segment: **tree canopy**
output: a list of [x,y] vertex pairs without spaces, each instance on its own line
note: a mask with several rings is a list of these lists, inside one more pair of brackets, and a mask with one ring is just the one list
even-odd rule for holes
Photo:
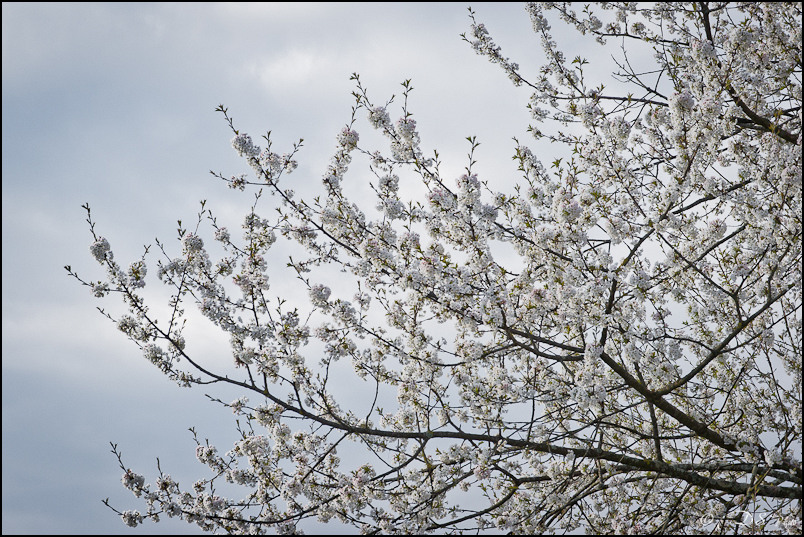
[[[424,147],[408,104],[411,82],[403,83],[402,103],[376,103],[356,73],[352,117],[340,133],[317,197],[301,199],[286,185],[303,143],[275,153],[268,132],[260,146],[237,126],[224,105],[217,108],[233,132],[232,146],[251,168],[249,175],[213,174],[230,187],[255,193],[237,237],[203,204],[195,226],[179,228],[180,252],[157,242],[156,275],[171,291],[167,318],[156,319],[143,297],[150,252],[127,266],[118,261],[87,210],[94,258],[107,269],[105,280],[89,281],[66,269],[97,296],[121,297],[126,311],[107,315],[167,377],[184,386],[229,384],[244,394],[226,405],[236,412],[241,439],[225,453],[197,438],[196,457],[210,472],[188,488],[161,471],[153,483],[121,463],[124,485],[144,501],[144,512],[112,508],[132,527],[149,518],[178,517],[206,529],[237,533],[302,531],[307,518],[339,521],[368,533],[456,533],[486,529],[506,532],[801,533],[801,432],[802,280],[801,3],[690,3],[527,4],[526,10],[543,50],[543,65],[522,68],[505,55],[470,9],[471,30],[462,37],[530,95],[532,143],[550,142],[559,158],[514,139],[512,149],[516,187],[504,192],[473,169],[478,138],[470,137],[466,172],[456,178],[442,175],[438,151]],[[233,368],[219,372],[190,352],[182,334],[189,303],[230,338]],[[556,24],[604,47],[619,67],[609,80],[591,80],[585,57],[566,58],[552,36]],[[372,201],[351,199],[345,191],[351,165],[370,170]],[[291,271],[309,301],[273,286],[268,274],[279,266]],[[383,147],[363,147],[359,131],[372,128],[386,139]],[[332,387],[346,379],[354,398],[337,398]],[[274,255],[278,243],[296,244],[293,258]],[[333,286],[331,266],[344,273]]]

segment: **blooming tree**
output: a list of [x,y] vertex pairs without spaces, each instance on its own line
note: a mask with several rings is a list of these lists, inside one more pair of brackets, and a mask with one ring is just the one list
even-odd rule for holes
[[[108,275],[99,282],[80,280],[99,298],[114,293],[127,307],[119,317],[106,313],[152,363],[180,385],[229,384],[244,394],[227,405],[238,417],[240,438],[228,452],[197,439],[196,456],[211,472],[188,488],[162,472],[151,484],[121,462],[124,485],[145,502],[146,512],[115,510],[129,526],[167,515],[225,532],[300,532],[306,518],[341,521],[366,532],[458,532],[488,529],[521,533],[563,531],[662,533],[801,532],[801,427],[802,286],[801,3],[607,3],[600,7],[530,4],[526,8],[547,60],[532,78],[505,56],[470,10],[471,32],[462,36],[476,51],[501,67],[515,85],[531,88],[532,135],[564,156],[543,162],[524,142],[513,146],[519,184],[499,193],[472,169],[476,139],[470,138],[469,165],[458,179],[441,175],[438,153],[425,149],[406,101],[412,86],[405,81],[402,107],[374,103],[356,74],[352,121],[341,131],[318,198],[298,199],[286,184],[302,141],[282,155],[237,130],[225,107],[219,110],[235,134],[232,144],[253,172],[221,179],[231,187],[257,193],[237,238],[203,205],[196,227],[179,229],[181,252],[173,255],[161,242],[155,273],[171,290],[168,317],[157,321],[143,298],[147,256],[124,268],[87,215],[94,240],[90,251]],[[232,370],[218,371],[187,347],[182,334],[188,301],[230,338]],[[590,82],[585,58],[565,59],[551,32],[553,24],[564,24],[614,50],[613,82]],[[310,301],[273,297],[269,274],[278,265],[270,249],[280,241],[298,245],[287,266]],[[376,207],[359,206],[344,193],[353,162],[368,168]],[[363,119],[388,141],[379,149],[362,147],[358,130]],[[329,265],[351,276],[336,288],[325,285]],[[352,399],[334,396],[335,379],[349,378]],[[201,235],[205,221],[213,233],[218,256]]]

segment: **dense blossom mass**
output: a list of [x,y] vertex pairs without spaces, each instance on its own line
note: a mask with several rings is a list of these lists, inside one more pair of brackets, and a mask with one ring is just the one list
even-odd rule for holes
[[[190,487],[161,472],[154,482],[121,464],[123,485],[144,503],[144,512],[114,509],[128,526],[175,516],[208,530],[241,533],[301,532],[307,518],[344,523],[366,533],[560,532],[621,533],[801,533],[802,465],[802,212],[801,3],[693,3],[528,4],[525,9],[544,51],[545,64],[529,70],[508,59],[470,9],[471,31],[462,36],[477,52],[499,65],[514,84],[530,92],[532,146],[517,140],[512,148],[518,181],[509,191],[497,191],[472,165],[477,139],[470,137],[470,163],[458,178],[441,175],[438,153],[424,147],[408,103],[411,81],[404,82],[404,105],[373,103],[357,74],[353,119],[335,136],[336,148],[315,199],[298,199],[287,186],[301,142],[282,155],[237,130],[225,107],[218,108],[235,134],[231,144],[252,170],[252,175],[218,176],[233,188],[258,192],[238,234],[219,224],[203,203],[195,229],[179,228],[181,245],[175,255],[158,242],[162,258],[152,273],[171,289],[170,316],[158,322],[145,303],[147,255],[123,268],[90,217],[93,257],[108,270],[105,280],[86,283],[95,296],[119,295],[127,310],[113,319],[149,360],[179,385],[226,383],[243,391],[231,404],[242,437],[226,452],[197,439],[196,458],[209,472]],[[220,371],[182,336],[187,301],[229,337],[231,370]],[[569,29],[598,43],[617,66],[610,80],[593,80],[584,57],[566,58],[552,35]],[[349,199],[343,190],[358,165],[369,171],[371,203]],[[273,286],[274,275],[287,264],[301,292]],[[382,148],[364,147],[360,133],[361,123],[388,141]],[[270,249],[281,242],[296,245],[288,262]],[[332,280],[332,265],[348,276]]]

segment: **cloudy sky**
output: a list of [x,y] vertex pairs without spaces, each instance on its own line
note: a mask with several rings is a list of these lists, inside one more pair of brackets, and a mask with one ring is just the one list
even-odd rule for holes
[[[196,527],[170,520],[130,530],[100,501],[108,497],[118,509],[143,508],[120,483],[121,473],[108,442],[117,442],[128,466],[153,478],[158,455],[163,469],[186,484],[207,474],[195,460],[190,426],[223,449],[236,438],[231,412],[208,401],[202,389],[182,390],[166,379],[95,308],[100,305],[119,312],[112,297],[101,303],[64,272],[67,264],[88,280],[104,276],[88,252],[91,238],[81,205],[89,202],[100,233],[109,239],[119,261],[128,264],[156,237],[172,243],[178,218],[191,223],[202,199],[234,230],[252,202],[251,194],[232,191],[209,174],[210,169],[229,175],[248,171],[230,146],[232,135],[215,106],[225,104],[239,129],[255,136],[272,129],[276,151],[285,152],[299,138],[306,139],[293,180],[302,185],[317,184],[333,151],[338,130],[350,120],[353,86],[349,74],[357,71],[375,103],[400,93],[399,82],[412,78],[414,89],[410,103],[427,152],[437,147],[448,173],[458,174],[466,163],[466,136],[477,135],[482,144],[476,156],[482,178],[503,181],[515,176],[512,136],[526,139],[528,91],[513,87],[500,69],[474,53],[459,36],[470,24],[465,4],[239,4],[2,4],[2,423],[3,455],[2,533],[193,533]],[[521,4],[471,4],[506,54],[526,68],[540,48]],[[208,393],[230,401],[234,396],[209,389]],[[220,342],[200,331],[198,338],[210,337],[210,350]]]

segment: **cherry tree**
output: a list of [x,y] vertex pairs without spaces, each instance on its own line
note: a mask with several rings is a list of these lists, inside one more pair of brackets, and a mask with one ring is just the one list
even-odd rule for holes
[[[473,156],[479,141],[468,137],[469,161],[460,177],[442,175],[438,152],[424,147],[408,104],[411,83],[403,83],[402,103],[373,101],[358,75],[353,75],[355,103],[315,198],[299,199],[284,178],[295,170],[302,140],[284,153],[274,152],[269,132],[261,146],[237,127],[227,108],[217,108],[233,133],[232,146],[252,169],[247,175],[213,174],[230,187],[255,194],[238,234],[231,233],[203,203],[196,223],[179,229],[180,252],[158,241],[155,265],[147,255],[127,265],[117,260],[85,206],[93,239],[90,252],[106,271],[105,279],[91,282],[66,269],[97,297],[118,296],[126,309],[106,314],[164,375],[183,386],[227,384],[243,394],[225,405],[237,416],[240,439],[227,451],[196,438],[196,458],[209,469],[189,487],[159,470],[151,482],[121,462],[123,484],[143,502],[144,512],[112,508],[130,526],[167,516],[230,533],[299,532],[307,518],[345,523],[367,533],[498,531],[515,532],[753,533],[801,532],[802,460],[801,342],[802,290],[801,3],[607,3],[598,7],[536,3],[525,7],[547,62],[529,72],[507,58],[472,11],[464,40],[529,92],[535,150],[513,139],[515,186],[502,193],[477,173]],[[230,338],[231,368],[218,371],[204,355],[191,352],[183,336],[189,303]],[[591,80],[585,58],[566,59],[551,33],[558,23],[610,50],[617,67],[609,81]],[[171,292],[165,318],[157,318],[143,296],[148,266]],[[359,204],[346,194],[350,166],[369,171],[372,202]],[[304,294],[279,293],[268,276],[281,268]],[[359,131],[372,130],[381,147],[363,147]],[[355,398],[336,397],[334,385],[345,378]],[[296,245],[289,260],[274,253],[279,243]],[[331,266],[346,274],[333,286]]]

